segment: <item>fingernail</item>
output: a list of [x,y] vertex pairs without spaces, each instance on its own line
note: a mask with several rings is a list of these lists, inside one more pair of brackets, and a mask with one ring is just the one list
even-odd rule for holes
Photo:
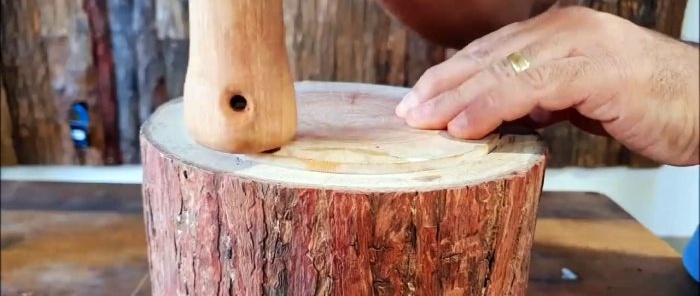
[[449,122],[448,127],[451,129],[456,129],[457,131],[464,132],[468,127],[468,117],[465,112],[462,112],[456,116],[453,120]]
[[405,95],[400,103],[397,105],[396,110],[396,114],[401,117],[405,117],[408,110],[414,107],[415,103],[415,97],[412,91],[411,91]]
[[434,102],[429,101],[422,103],[416,103],[415,106],[409,106],[409,108],[406,112],[405,118],[412,121],[415,124],[422,124],[426,121],[429,121],[435,116],[434,111]]

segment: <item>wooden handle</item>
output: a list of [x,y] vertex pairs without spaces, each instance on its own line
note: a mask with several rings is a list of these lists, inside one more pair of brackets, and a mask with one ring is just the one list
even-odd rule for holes
[[199,144],[213,150],[231,153],[257,153],[281,147],[293,139],[297,126],[297,114],[293,79],[290,69],[285,41],[285,31],[282,0],[257,0],[213,1],[189,1],[190,25],[190,56],[184,88],[184,119],[188,133]]

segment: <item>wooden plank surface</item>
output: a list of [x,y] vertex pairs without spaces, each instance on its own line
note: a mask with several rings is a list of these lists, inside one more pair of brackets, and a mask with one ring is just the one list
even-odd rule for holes
[[[150,287],[141,201],[141,189],[138,185],[73,184],[9,182],[4,180],[1,187],[2,229],[1,263],[2,271],[2,295],[150,295]],[[700,287],[685,273],[679,254],[663,241],[657,238],[607,197],[592,193],[564,193],[546,192],[542,197],[532,258],[529,295],[569,296],[574,295],[672,295],[676,296],[697,295]],[[562,279],[562,268],[567,268],[577,275],[577,280]]]

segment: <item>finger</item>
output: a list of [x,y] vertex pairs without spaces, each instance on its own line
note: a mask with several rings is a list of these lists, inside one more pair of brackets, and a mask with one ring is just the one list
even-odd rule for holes
[[562,110],[576,106],[589,96],[591,90],[596,88],[597,79],[594,70],[595,66],[585,58],[575,57],[554,61],[526,71],[514,78],[506,80],[499,84],[497,88],[493,88],[484,95],[477,97],[466,106],[462,114],[448,123],[448,130],[452,136],[468,139],[478,139],[490,133],[505,121],[511,121],[528,115],[535,107],[539,106],[548,111],[555,111]]
[[462,82],[466,80],[481,68],[480,61],[472,58],[458,57],[453,58],[434,66],[425,71],[411,90],[396,107],[395,112],[398,117],[404,118],[407,111],[424,102],[433,96],[445,90],[453,88],[457,86]]
[[[422,103],[408,111],[405,118],[409,125],[417,128],[430,129],[438,129],[445,128],[449,122],[473,100],[483,100],[489,102],[496,91],[516,93],[528,91],[520,84],[512,84],[518,76],[510,62],[505,58],[488,68],[481,71],[459,86],[440,94],[433,99]],[[529,62],[531,67],[536,68],[541,62],[560,58],[568,54],[568,47],[562,43],[555,40],[544,42],[536,43],[525,48],[520,52]],[[520,74],[529,78],[532,69]],[[536,87],[541,88],[542,82],[538,81]],[[510,101],[509,106],[519,101]],[[538,79],[537,77],[527,79],[529,80]]]
[[[522,47],[538,38],[536,30],[535,32],[520,32],[520,34],[512,36],[506,35],[501,36],[502,39],[498,46],[486,41],[482,45],[478,43],[467,48],[451,58],[425,71],[414,85],[411,90],[396,108],[396,114],[400,117],[405,117],[405,113],[410,109],[446,91],[454,88],[474,75],[498,59]],[[504,38],[507,36],[512,38]]]
[[473,42],[449,59],[428,69],[418,80],[409,92],[396,107],[395,114],[404,119],[408,110],[436,96],[441,93],[454,88],[495,61],[532,42],[549,34],[551,30],[550,26],[534,27],[537,20],[532,19],[525,21],[508,25]]

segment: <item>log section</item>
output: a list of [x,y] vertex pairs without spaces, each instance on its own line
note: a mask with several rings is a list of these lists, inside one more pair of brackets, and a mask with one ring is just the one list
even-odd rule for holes
[[527,287],[530,254],[545,165],[544,144],[536,134],[503,131],[479,141],[460,141],[446,137],[439,131],[409,130],[392,112],[407,88],[346,83],[301,82],[295,85],[300,127],[294,141],[274,153],[255,155],[226,154],[203,148],[188,137],[182,119],[182,100],[174,100],[160,107],[141,129],[144,169],[144,209],[153,295],[524,295]]

